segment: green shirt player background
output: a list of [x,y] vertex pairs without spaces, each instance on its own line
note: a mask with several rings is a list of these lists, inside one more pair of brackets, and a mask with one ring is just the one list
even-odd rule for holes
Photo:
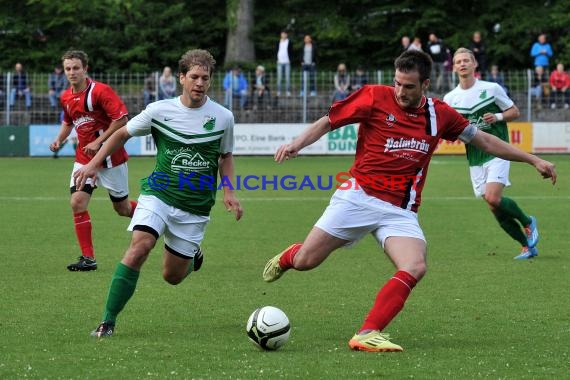
[[[510,162],[490,155],[467,143],[466,152],[470,168],[471,179],[475,195],[484,199],[503,230],[515,240],[521,244],[521,252],[514,259],[529,259],[538,255],[538,234],[536,218],[523,212],[514,200],[503,196],[503,188],[510,185],[509,178]],[[475,77],[475,71],[477,64],[472,51],[465,48],[459,48],[455,53],[453,59],[453,69],[459,77],[459,85],[449,93],[444,96],[444,101],[460,113],[479,129],[496,136],[505,142],[509,142],[507,122],[516,119],[520,115],[519,110],[500,85],[496,83],[480,80]]]
[[200,269],[203,258],[200,246],[216,194],[218,173],[223,179],[223,201],[227,210],[235,213],[236,221],[241,218],[243,211],[239,201],[234,194],[233,128],[234,118],[231,112],[210,99],[206,94],[210,86],[215,61],[209,52],[202,50],[190,50],[183,55],[179,62],[178,78],[182,88],[182,95],[176,98],[151,103],[146,109],[113,134],[91,161],[75,174],[76,187],[80,190],[87,179],[95,175],[97,164],[132,137],[152,134],[157,147],[156,165],[150,176],[142,180],[141,195],[129,229],[133,231],[130,245],[116,269],[111,282],[102,321],[91,335],[97,337],[109,337],[114,333],[117,316],[134,293],[140,270],[159,237],[163,235],[165,244],[163,267],[163,277],[169,284],[178,285],[191,271]]

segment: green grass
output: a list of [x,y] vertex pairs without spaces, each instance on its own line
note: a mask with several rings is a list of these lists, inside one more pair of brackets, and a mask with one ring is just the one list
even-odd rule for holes
[[[403,311],[386,330],[406,350],[402,353],[376,354],[349,351],[347,342],[365,317],[380,286],[394,273],[393,267],[369,236],[354,248],[336,252],[321,267],[309,272],[288,272],[280,281],[268,285],[260,279],[264,262],[292,242],[302,240],[325,207],[332,191],[239,191],[246,214],[237,224],[218,202],[204,240],[205,262],[202,269],[174,288],[161,279],[162,243],[153,251],[143,269],[135,295],[120,316],[114,338],[98,341],[88,335],[100,320],[110,278],[130,240],[126,219],[116,216],[104,191],[97,191],[90,205],[99,270],[92,273],[69,273],[64,267],[78,255],[69,206],[67,187],[72,160],[0,158],[0,232],[0,279],[2,285],[0,315],[0,378],[61,379],[341,379],[365,378],[466,379],[551,379],[568,377],[570,329],[569,256],[567,239],[570,192],[570,156],[548,156],[557,165],[561,178],[554,188],[527,165],[514,163],[511,170],[512,187],[506,191],[523,209],[537,216],[541,233],[540,254],[536,260],[519,262],[512,259],[520,248],[502,232],[482,201],[473,198],[464,157],[436,157],[432,163],[419,218],[429,243],[429,272],[413,291]],[[287,313],[293,326],[289,343],[276,352],[260,352],[247,339],[244,326],[251,311],[262,305],[277,305]],[[350,157],[302,157],[277,166],[270,157],[236,157],[238,174],[326,175],[349,169]],[[132,194],[138,194],[138,181],[153,168],[153,158],[132,158],[129,163]]]

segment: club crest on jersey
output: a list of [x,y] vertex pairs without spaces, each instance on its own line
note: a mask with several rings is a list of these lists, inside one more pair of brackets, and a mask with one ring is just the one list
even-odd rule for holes
[[396,122],[396,119],[394,115],[393,114],[389,114],[386,118],[385,120],[388,127],[393,127],[394,123]]
[[482,99],[486,99],[487,97],[487,92],[486,90],[482,90],[480,93],[479,98]]
[[203,128],[208,131],[212,131],[214,129],[215,125],[215,117],[211,116],[205,116],[203,122]]

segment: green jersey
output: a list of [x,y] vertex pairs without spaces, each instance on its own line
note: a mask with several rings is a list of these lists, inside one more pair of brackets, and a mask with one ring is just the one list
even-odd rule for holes
[[155,196],[167,204],[182,210],[198,215],[208,215],[215,202],[216,191],[218,182],[218,161],[221,154],[233,152],[234,143],[233,133],[234,117],[230,111],[208,98],[201,108],[189,108],[181,104],[180,97],[176,98],[154,102],[148,105],[146,109],[127,123],[127,131],[132,136],[141,136],[152,134],[157,150],[156,164],[152,174],[141,180],[141,193]]
[[[444,96],[443,100],[466,118],[471,124],[484,131],[497,137],[506,142],[509,142],[509,137],[506,121],[498,121],[492,124],[487,124],[483,119],[484,113],[499,113],[510,108],[514,105],[513,101],[509,98],[503,88],[496,83],[480,80],[476,80],[475,84],[468,89],[463,89],[459,86]],[[468,161],[470,166],[480,166],[495,157],[479,149],[471,144],[466,144],[466,152]]]

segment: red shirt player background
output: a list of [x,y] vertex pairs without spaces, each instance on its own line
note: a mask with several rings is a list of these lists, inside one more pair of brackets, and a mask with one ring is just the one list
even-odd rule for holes
[[440,139],[460,139],[507,160],[528,162],[544,176],[556,180],[554,165],[535,156],[521,151],[493,136],[478,130],[453,109],[441,101],[423,96],[430,83],[431,59],[425,52],[414,50],[407,50],[395,60],[394,87],[379,85],[365,86],[344,100],[334,103],[328,114],[315,122],[289,144],[281,146],[274,155],[277,163],[295,157],[301,149],[315,142],[331,130],[352,123],[360,123],[355,159],[351,169],[352,177],[334,193],[328,206],[302,244],[293,244],[267,262],[262,275],[266,282],[276,281],[289,269],[304,271],[317,267],[336,249],[356,242],[370,232],[377,240],[397,270],[378,292],[372,308],[357,332],[348,342],[350,349],[376,352],[389,351],[403,351],[402,347],[390,341],[382,331],[402,309],[411,291],[426,272],[426,242],[416,214],[431,157]]
[[63,145],[74,128],[78,139],[74,165],[70,178],[71,206],[73,213],[75,230],[81,251],[78,261],[66,266],[71,271],[89,271],[97,269],[92,238],[92,226],[88,206],[93,190],[99,185],[107,189],[115,211],[122,216],[131,217],[136,207],[136,201],[128,201],[128,170],[127,165],[128,155],[123,148],[106,158],[94,183],[91,179],[81,191],[76,191],[73,177],[73,173],[89,162],[107,139],[127,122],[127,109],[123,102],[110,86],[90,79],[87,75],[88,57],[86,53],[81,51],[68,51],[62,57],[63,68],[70,85],[60,97],[64,113],[62,124],[57,137],[49,146],[52,151],[57,152]]
[[[63,108],[63,123],[74,126],[78,139],[75,161],[81,164],[88,163],[102,144],[101,138],[105,131],[109,130],[112,122],[119,124],[124,124],[128,113],[126,107],[120,98],[110,86],[85,78],[85,89],[75,93],[73,87],[70,87],[61,94],[61,101]],[[128,160],[128,155],[123,147],[107,158],[102,167],[110,168],[122,164]],[[110,134],[117,128],[113,128]]]

